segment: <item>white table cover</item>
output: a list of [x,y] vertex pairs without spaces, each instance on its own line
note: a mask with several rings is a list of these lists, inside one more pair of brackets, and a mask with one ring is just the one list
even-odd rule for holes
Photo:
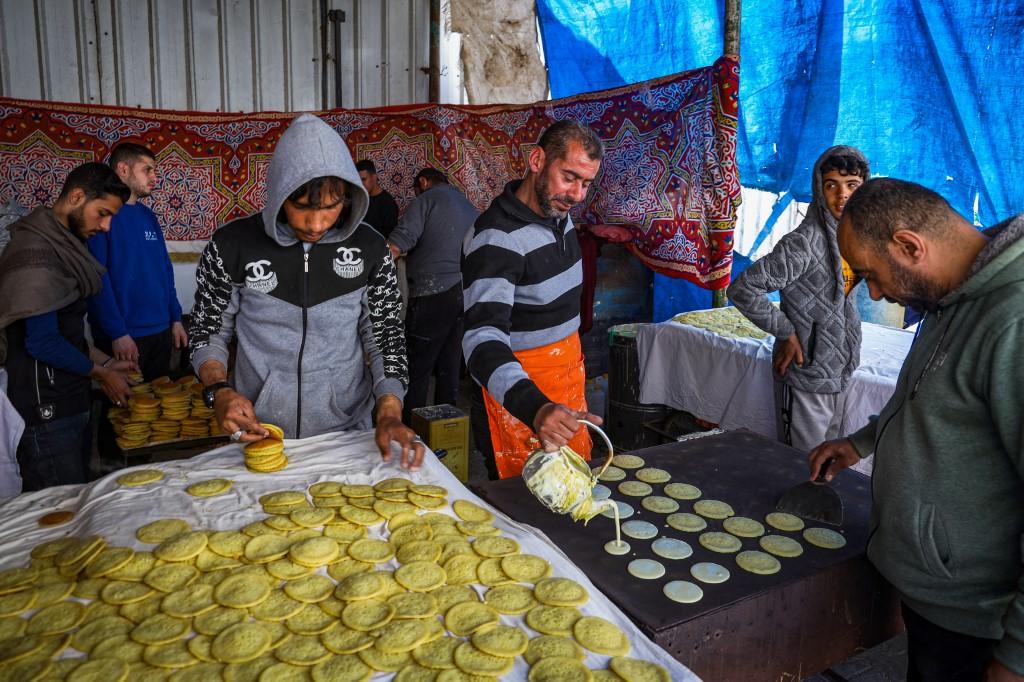
[[[665,323],[639,325],[637,339],[640,379],[640,403],[665,405],[689,412],[724,429],[746,428],[773,439],[777,436],[774,408],[772,357],[773,335],[761,340],[749,338],[726,338],[700,328],[670,321]],[[862,322],[861,362],[851,379],[841,430],[844,435],[863,427],[871,416],[877,414],[892,395],[900,369],[913,341],[913,332]],[[870,471],[870,460],[855,468]]]
[[[522,552],[542,556],[553,565],[552,575],[572,578],[588,589],[591,598],[581,611],[612,621],[626,632],[633,646],[629,656],[665,665],[674,681],[699,680],[691,671],[646,637],[540,530],[515,522],[472,493],[429,451],[420,470],[413,475],[397,467],[395,456],[388,464],[381,460],[370,430],[332,434],[285,442],[290,464],[285,470],[269,474],[253,474],[244,468],[242,451],[239,445],[228,445],[190,459],[143,466],[117,472],[87,485],[62,486],[20,495],[0,504],[0,570],[25,565],[35,544],[67,535],[102,534],[111,545],[151,549],[134,538],[137,527],[156,519],[173,517],[185,520],[197,528],[220,530],[236,529],[265,517],[257,498],[266,493],[281,490],[304,490],[315,482],[329,480],[355,484],[370,484],[391,477],[408,477],[418,483],[441,485],[449,491],[448,501],[466,499],[492,511],[504,536],[516,539]],[[192,497],[184,489],[196,481],[220,477],[232,479],[235,484],[228,494],[206,498]],[[158,483],[133,488],[121,487],[115,479],[125,472],[141,468],[162,470],[166,477]],[[54,510],[74,510],[76,517],[66,525],[44,528],[38,526],[37,518]],[[505,680],[527,680],[528,666],[520,656]],[[588,653],[585,663],[593,669],[607,667],[609,657]],[[526,629],[523,616],[501,616],[503,623]],[[380,537],[381,525],[370,529],[370,537]],[[390,679],[391,673],[377,673],[373,680]],[[665,598],[659,592],[651,598]],[[452,515],[450,507],[441,510]]]

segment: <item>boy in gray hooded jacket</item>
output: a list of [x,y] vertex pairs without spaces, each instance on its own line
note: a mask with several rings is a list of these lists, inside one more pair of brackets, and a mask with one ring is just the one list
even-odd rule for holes
[[[401,421],[402,399],[409,381],[395,268],[383,237],[362,222],[369,200],[345,143],[333,129],[317,117],[306,114],[296,118],[278,141],[267,176],[267,201],[264,211],[231,222],[216,231],[201,257],[197,272],[197,289],[189,332],[192,364],[205,388],[203,396],[225,432],[246,443],[268,436],[258,418],[282,427],[287,438],[302,438],[334,431],[368,428],[376,416],[376,441],[384,459],[389,459],[391,439],[402,445],[402,465],[418,468],[424,447]],[[227,374],[229,341],[237,339],[237,351],[230,383]]]
[[[805,451],[840,434],[847,382],[859,363],[861,334],[860,320],[852,300],[846,296],[853,283],[845,276],[836,236],[840,214],[851,194],[870,176],[866,158],[855,148],[837,145],[825,151],[816,162],[813,173],[813,197],[804,221],[793,231],[781,239],[771,253],[754,263],[730,286],[727,293],[737,308],[758,327],[775,336],[773,366],[776,376],[775,397],[779,440]],[[766,296],[773,291],[781,291],[781,306],[777,309]]]

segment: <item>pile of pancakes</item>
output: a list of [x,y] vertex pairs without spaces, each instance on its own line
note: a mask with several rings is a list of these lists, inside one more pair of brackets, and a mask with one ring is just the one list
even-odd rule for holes
[[137,373],[128,376],[134,383],[127,407],[112,407],[109,412],[109,418],[115,431],[117,444],[123,450],[174,440],[201,438],[223,434],[215,419],[214,411],[206,407],[202,400],[202,386],[194,376],[188,375],[176,381],[164,376],[147,383],[142,382],[142,376]]
[[262,440],[244,446],[245,463],[248,470],[257,473],[270,473],[282,470],[288,466],[289,461],[284,451],[284,433],[281,428],[272,424],[261,423],[261,426],[268,431],[270,435]]

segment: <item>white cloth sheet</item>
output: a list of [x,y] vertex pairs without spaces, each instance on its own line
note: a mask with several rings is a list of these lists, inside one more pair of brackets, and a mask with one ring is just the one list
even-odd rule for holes
[[[726,338],[703,329],[670,321],[665,323],[638,325],[637,345],[640,376],[640,403],[665,405],[689,412],[724,429],[746,428],[774,439],[776,435],[771,361],[774,336],[759,340],[749,338]],[[913,332],[862,322],[861,364],[851,378],[841,433],[848,434],[866,425],[870,417],[877,414],[892,395],[900,369],[913,341]],[[856,468],[866,472],[871,468],[867,459]]]
[[[667,668],[673,681],[698,680],[697,676],[648,639],[540,530],[513,521],[470,492],[428,451],[422,469],[412,475],[396,466],[397,457],[384,464],[374,443],[372,430],[332,434],[285,442],[290,464],[285,470],[270,474],[252,474],[245,469],[240,445],[228,445],[191,459],[137,467],[163,470],[165,478],[159,483],[133,488],[119,487],[115,478],[132,469],[117,472],[88,485],[64,486],[20,495],[0,505],[0,570],[24,565],[33,546],[60,536],[102,534],[110,544],[151,550],[135,539],[135,531],[141,525],[160,518],[182,518],[197,527],[217,530],[236,529],[266,516],[257,500],[263,494],[279,490],[302,490],[319,481],[330,480],[356,484],[372,483],[391,477],[408,477],[419,483],[441,485],[449,491],[448,502],[464,498],[493,511],[502,534],[519,542],[522,552],[542,556],[553,565],[553,575],[572,578],[590,590],[590,600],[582,609],[585,614],[604,617],[624,629],[632,644],[630,656],[659,663]],[[186,485],[218,476],[235,481],[229,494],[207,498],[193,497],[185,492]],[[41,529],[36,521],[41,515],[58,509],[76,511],[76,517],[66,525]],[[527,680],[528,665],[519,657],[505,680]],[[609,657],[589,653],[585,663],[592,668],[606,668]],[[504,623],[526,629],[523,616],[501,616]],[[370,537],[381,537],[381,527],[370,528]],[[377,673],[373,680],[389,679],[391,674]],[[449,507],[441,510],[453,515]]]
[[25,429],[25,422],[10,401],[6,393],[7,389],[8,377],[5,369],[0,366],[0,500],[18,495],[22,492],[23,483],[16,455],[17,447]]

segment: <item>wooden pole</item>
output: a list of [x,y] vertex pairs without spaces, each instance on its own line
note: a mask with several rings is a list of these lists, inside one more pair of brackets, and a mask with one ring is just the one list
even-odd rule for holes
[[[724,35],[724,54],[729,55],[740,55],[740,30],[741,0],[725,0]],[[712,306],[716,308],[727,306],[726,288],[713,289],[712,296]]]

